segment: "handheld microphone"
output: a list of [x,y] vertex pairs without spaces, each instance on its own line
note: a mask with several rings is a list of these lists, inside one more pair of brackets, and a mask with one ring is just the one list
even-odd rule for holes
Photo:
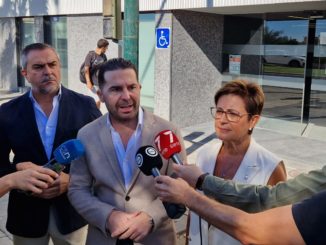
[[85,150],[80,140],[76,139],[73,139],[66,141],[56,148],[53,153],[54,157],[53,159],[52,159],[44,165],[42,166],[50,169],[56,171],[54,172],[60,173],[65,167],[65,165],[69,164],[71,161],[85,154]]
[[170,159],[171,157],[173,161],[178,164],[182,165],[182,162],[178,154],[179,153],[181,152],[181,145],[178,139],[174,133],[170,130],[164,130],[157,134],[154,141],[157,148],[160,153],[165,159]]
[[[54,171],[59,174],[62,170],[64,170],[66,165],[70,164],[71,161],[85,154],[85,150],[80,140],[75,139],[71,139],[71,140],[66,141],[60,145],[55,149],[53,153],[54,157],[44,165],[43,166],[43,167],[48,168]],[[29,191],[18,190],[19,192],[24,193],[27,195],[31,195],[32,193],[33,192]]]
[[136,163],[137,165],[143,173],[147,176],[154,175],[152,176],[156,177],[160,175],[159,169],[161,169],[163,165],[163,164],[162,160],[157,151],[154,147],[150,146],[143,146],[138,149],[138,150],[136,154]]
[[[163,166],[162,160],[157,151],[154,147],[147,145],[148,146],[143,146],[139,148],[136,154],[136,161],[137,165],[144,174],[148,176],[152,175],[155,177],[160,175],[159,169]],[[177,219],[181,217],[185,212],[187,208],[183,205],[176,204],[172,203],[163,202],[163,204],[167,213],[168,217],[172,219]]]

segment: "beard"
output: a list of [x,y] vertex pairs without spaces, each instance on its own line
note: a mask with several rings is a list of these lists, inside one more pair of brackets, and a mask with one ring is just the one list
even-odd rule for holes
[[[43,85],[44,83],[44,86],[39,87],[39,92],[44,95],[50,94],[53,93],[57,93],[59,91],[60,85],[58,81],[57,83],[57,80],[51,77],[47,77],[49,78],[46,78],[41,81],[41,85]],[[46,83],[51,82],[50,84],[46,84]]]
[[111,120],[113,120],[116,122],[122,123],[123,124],[127,124],[131,122],[138,121],[138,117],[139,109],[140,108],[139,103],[134,103],[132,106],[132,110],[128,113],[124,113],[119,110],[120,107],[118,106],[111,107],[107,107],[108,111],[109,111]]

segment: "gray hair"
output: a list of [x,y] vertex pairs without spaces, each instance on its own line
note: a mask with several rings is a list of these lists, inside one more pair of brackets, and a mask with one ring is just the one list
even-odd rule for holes
[[25,47],[22,51],[21,58],[21,65],[23,69],[26,69],[27,65],[27,57],[30,52],[34,50],[42,50],[49,49],[53,50],[56,55],[57,55],[58,59],[60,59],[58,54],[54,48],[50,45],[43,43],[33,43],[26,46]]

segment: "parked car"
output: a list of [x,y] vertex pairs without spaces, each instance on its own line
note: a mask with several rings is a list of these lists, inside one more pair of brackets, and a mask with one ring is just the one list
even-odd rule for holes
[[266,63],[277,64],[282,65],[286,65],[292,67],[304,67],[305,63],[305,57],[303,56],[293,56],[285,54],[285,52],[276,50],[274,51],[271,50],[267,52],[264,52],[268,54],[269,55],[264,55],[263,58],[263,62]]

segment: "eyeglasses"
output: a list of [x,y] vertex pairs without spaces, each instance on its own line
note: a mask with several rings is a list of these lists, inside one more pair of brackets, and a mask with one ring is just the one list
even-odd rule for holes
[[237,112],[235,112],[225,111],[221,109],[217,109],[216,107],[210,107],[211,115],[216,119],[221,119],[224,113],[226,115],[226,119],[231,122],[237,122],[241,119],[240,118],[246,115],[250,115],[250,113],[247,113],[241,114]]

